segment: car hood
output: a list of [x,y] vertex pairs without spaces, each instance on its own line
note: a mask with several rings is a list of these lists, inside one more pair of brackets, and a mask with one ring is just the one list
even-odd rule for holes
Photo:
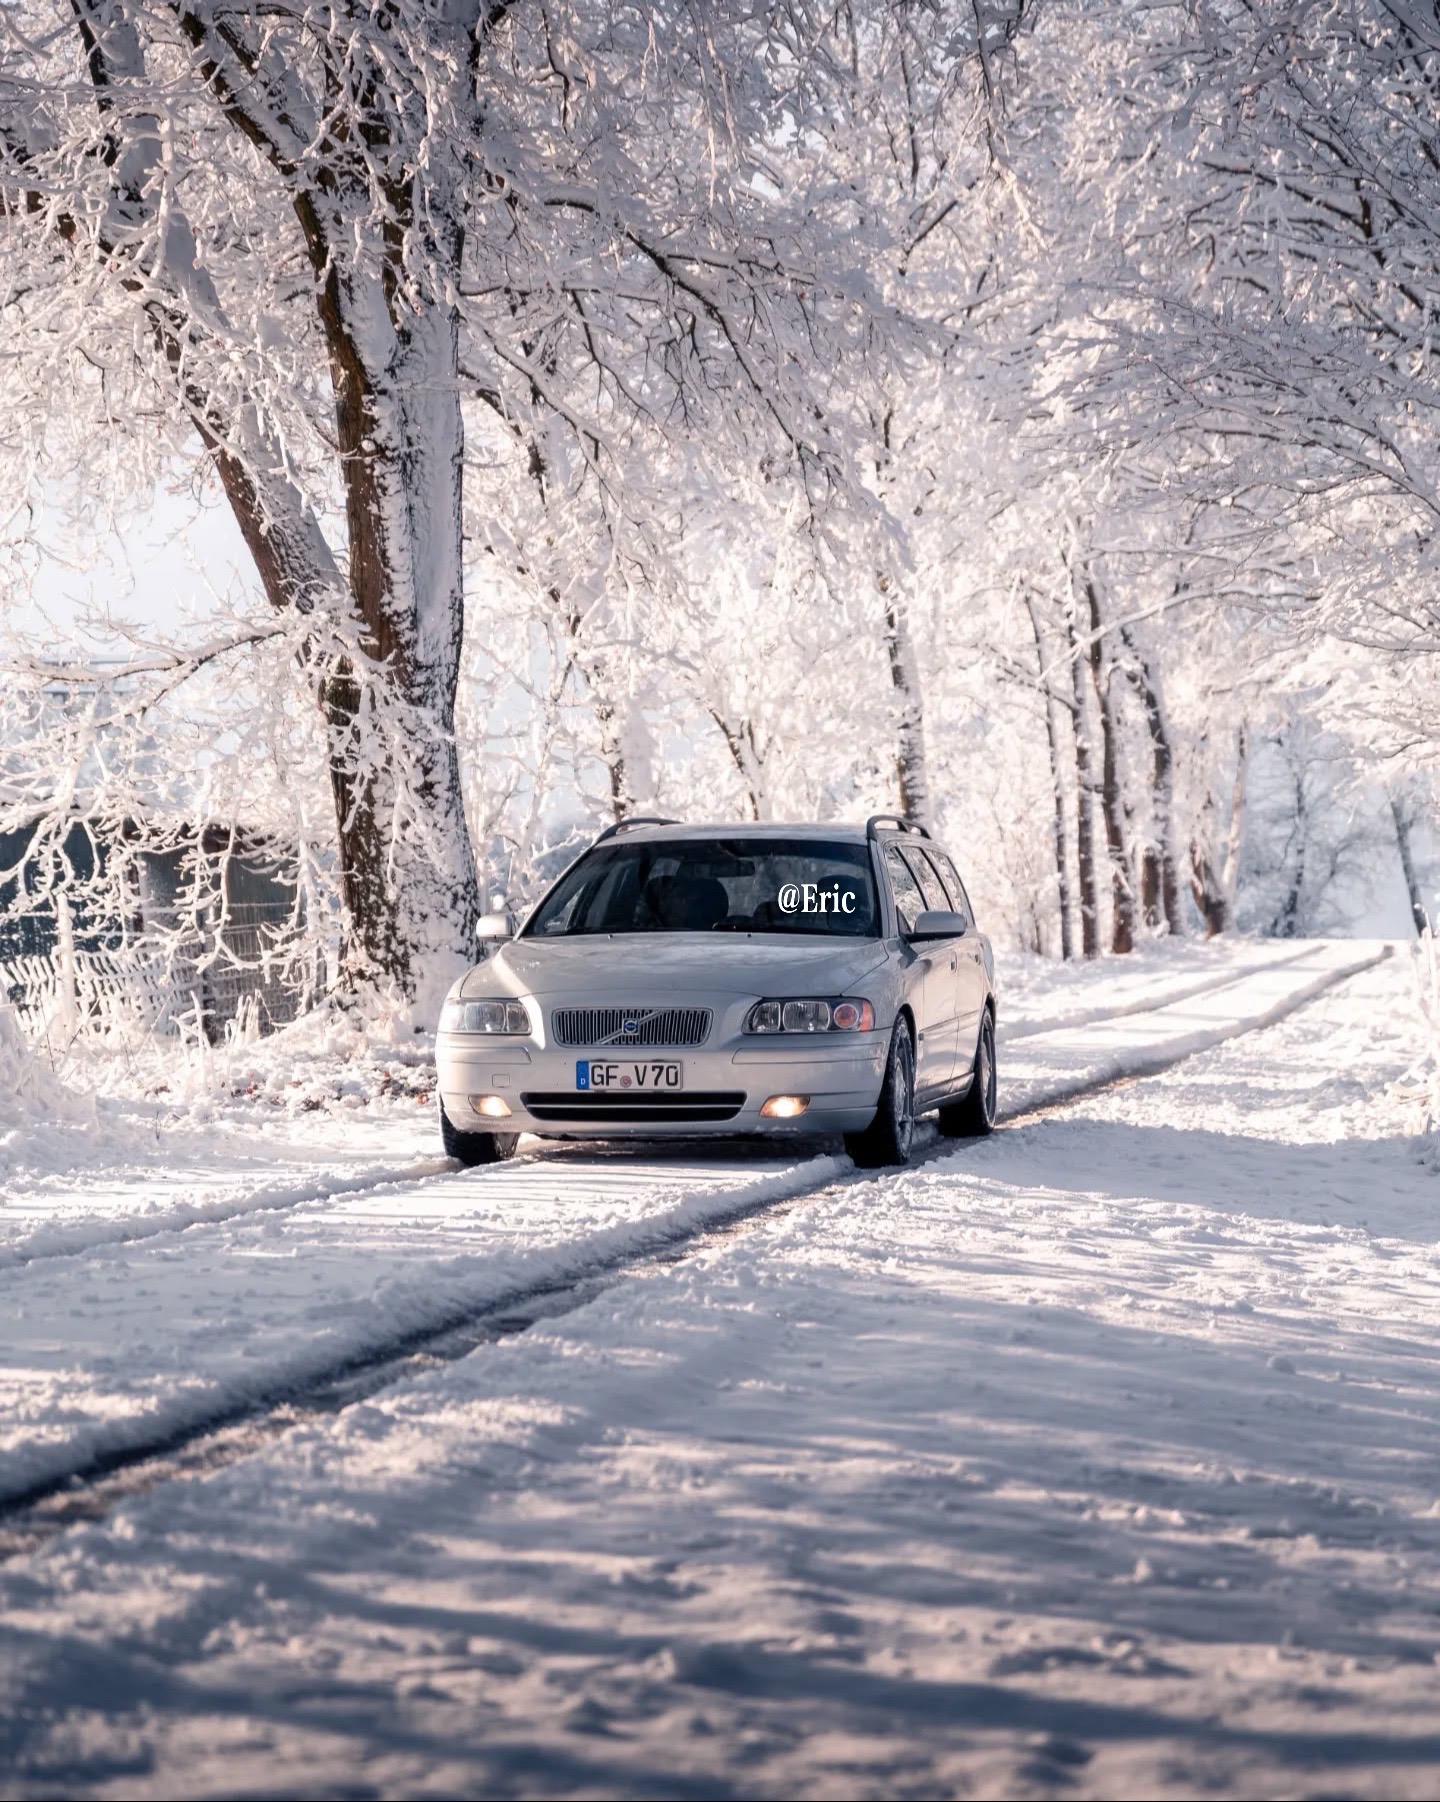
[[759,996],[771,994],[839,994],[885,960],[883,943],[873,940],[834,941],[793,936],[679,932],[624,935],[589,935],[545,940],[524,938],[507,942],[466,976],[461,991],[465,996],[570,994],[654,1002],[676,995]]

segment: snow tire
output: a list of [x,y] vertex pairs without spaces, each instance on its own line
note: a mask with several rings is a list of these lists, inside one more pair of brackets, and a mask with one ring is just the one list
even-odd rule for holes
[[940,1108],[937,1115],[940,1134],[951,1138],[988,1136],[994,1129],[997,1109],[998,1081],[993,1017],[987,1005],[983,1014],[976,1052],[974,1076],[965,1096]]
[[483,1166],[508,1159],[513,1155],[520,1135],[515,1133],[470,1132],[457,1129],[448,1118],[442,1102],[438,1106],[442,1142],[445,1153],[467,1168]]
[[868,1169],[906,1165],[909,1161],[914,1131],[914,1052],[908,1024],[903,1019],[896,1024],[892,1038],[885,1076],[875,1116],[868,1127],[844,1136],[845,1148],[857,1167]]

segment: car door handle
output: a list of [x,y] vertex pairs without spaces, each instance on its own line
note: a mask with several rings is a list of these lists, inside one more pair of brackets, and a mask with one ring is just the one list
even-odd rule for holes
[[954,956],[951,956],[949,968],[953,971],[957,968],[958,959]]

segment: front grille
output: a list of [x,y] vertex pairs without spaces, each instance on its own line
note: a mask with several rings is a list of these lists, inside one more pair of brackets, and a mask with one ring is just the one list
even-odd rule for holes
[[520,1094],[521,1105],[535,1119],[548,1121],[644,1123],[666,1121],[723,1121],[733,1118],[742,1108],[746,1099],[744,1091],[698,1091],[615,1095],[609,1092],[532,1092]]
[[608,1007],[556,1009],[552,1016],[553,1040],[559,1046],[607,1047],[621,1052],[630,1047],[684,1048],[701,1045],[709,1033],[712,1016],[709,1008],[639,1006],[627,1008]]

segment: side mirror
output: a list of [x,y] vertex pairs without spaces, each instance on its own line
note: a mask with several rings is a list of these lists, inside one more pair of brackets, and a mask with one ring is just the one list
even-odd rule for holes
[[513,937],[515,932],[515,922],[513,916],[507,911],[502,912],[487,912],[479,917],[476,927],[476,939],[483,944],[498,941],[504,941]]
[[947,910],[935,909],[922,911],[917,917],[911,930],[907,936],[912,941],[942,939],[963,936],[969,928],[965,914]]

